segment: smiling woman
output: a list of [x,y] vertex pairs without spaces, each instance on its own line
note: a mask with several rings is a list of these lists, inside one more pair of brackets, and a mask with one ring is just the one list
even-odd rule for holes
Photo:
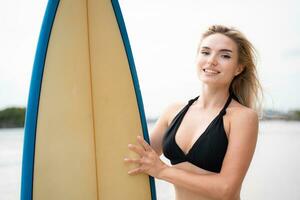
[[[129,144],[129,149],[141,155],[138,159],[125,158],[125,162],[138,164],[140,165],[127,173],[132,175],[145,173],[173,184],[175,188],[177,200],[192,199],[212,199],[235,200],[240,199],[241,185],[251,162],[257,141],[259,104],[258,94],[262,90],[256,74],[256,67],[254,57],[254,49],[251,44],[241,32],[234,28],[230,28],[220,25],[212,25],[203,35],[198,48],[196,70],[203,89],[198,96],[191,99],[186,103],[173,103],[168,106],[156,123],[151,134],[151,145],[147,144],[142,138],[138,137],[138,145]],[[171,162],[171,166],[166,165],[158,157],[163,153]]]

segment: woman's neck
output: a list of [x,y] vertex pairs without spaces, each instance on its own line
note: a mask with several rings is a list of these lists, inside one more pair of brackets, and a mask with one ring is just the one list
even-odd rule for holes
[[217,88],[215,87],[213,88],[206,85],[203,85],[201,92],[200,92],[198,100],[195,103],[195,104],[204,109],[211,109],[223,107],[227,100],[229,95],[229,88],[225,87],[220,88],[222,87]]

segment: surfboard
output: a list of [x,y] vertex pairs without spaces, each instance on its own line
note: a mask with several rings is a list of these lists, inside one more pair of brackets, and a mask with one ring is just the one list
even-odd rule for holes
[[144,174],[133,176],[126,174],[131,167],[123,163],[123,158],[129,154],[128,143],[135,143],[137,135],[142,135],[149,143],[149,138],[140,88],[128,37],[118,0],[49,0],[43,21],[34,61],[26,114],[22,165],[21,200],[46,200],[51,199],[60,200],[110,200],[119,199],[142,200],[156,199],[154,179]]

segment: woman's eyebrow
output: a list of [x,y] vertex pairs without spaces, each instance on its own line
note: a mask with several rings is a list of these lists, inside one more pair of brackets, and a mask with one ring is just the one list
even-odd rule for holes
[[[221,49],[218,51],[223,52],[231,52],[232,54],[232,50],[228,49]],[[202,49],[206,49],[210,50],[210,48],[206,46],[203,46]]]

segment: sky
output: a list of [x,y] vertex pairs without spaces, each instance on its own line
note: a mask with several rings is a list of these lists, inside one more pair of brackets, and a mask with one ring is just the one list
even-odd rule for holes
[[[150,1],[130,0],[119,0],[123,13],[134,57],[143,99],[146,115],[150,117],[154,117],[160,114],[168,104],[177,101],[185,101],[199,94],[201,88],[201,84],[196,75],[195,61],[196,49],[201,33],[211,24],[221,24],[235,27],[242,31],[253,44],[259,53],[258,68],[258,75],[264,90],[265,99],[263,103],[264,108],[287,111],[293,109],[300,109],[300,26],[299,22],[300,16],[300,3],[295,0],[278,1],[264,0],[239,1],[235,0],[219,1],[213,0],[209,1],[191,0],[154,0]],[[41,25],[47,2],[43,0],[36,1],[32,0],[12,0],[8,1],[0,0],[0,23],[1,27],[0,36],[0,109],[12,106],[27,106],[27,101],[30,81],[35,52]]]

